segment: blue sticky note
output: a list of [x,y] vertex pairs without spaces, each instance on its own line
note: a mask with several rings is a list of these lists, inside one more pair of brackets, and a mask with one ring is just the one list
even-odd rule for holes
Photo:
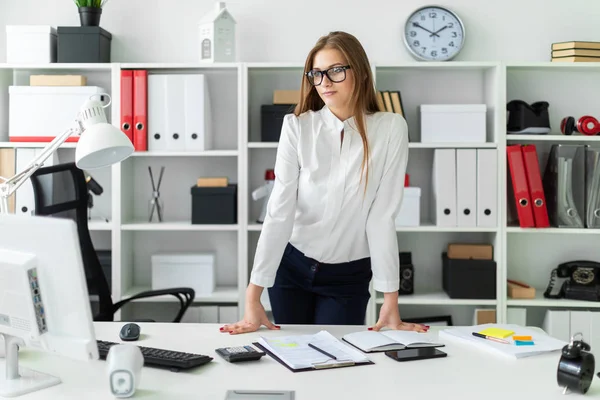
[[534,342],[532,341],[518,341],[518,340],[514,343],[518,346],[523,346],[534,345]]

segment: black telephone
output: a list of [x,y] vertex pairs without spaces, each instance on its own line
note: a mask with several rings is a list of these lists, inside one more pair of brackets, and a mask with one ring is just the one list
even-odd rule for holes
[[[593,301],[600,301],[600,263],[591,261],[580,260],[561,263],[552,272],[549,284],[543,296],[547,298],[563,298],[576,300]],[[563,282],[557,292],[553,292],[556,278],[562,278]]]

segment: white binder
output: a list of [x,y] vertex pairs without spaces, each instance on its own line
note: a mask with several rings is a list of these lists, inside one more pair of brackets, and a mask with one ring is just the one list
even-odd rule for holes
[[148,101],[147,105],[148,109],[148,151],[164,151],[167,149],[166,140],[167,135],[166,126],[166,96],[167,76],[160,74],[148,74],[148,92],[147,90]]
[[498,219],[497,190],[498,185],[497,174],[497,149],[477,149],[477,227],[496,227]]
[[571,337],[576,334],[579,333],[583,335],[583,340],[589,344],[590,342],[592,330],[591,329],[592,316],[592,312],[587,310],[570,310],[570,335]]
[[546,313],[542,328],[547,334],[557,339],[569,342],[570,340],[570,314],[569,310],[547,310]]
[[[35,199],[32,182],[28,178],[17,190],[15,194],[15,214],[28,215],[35,215]],[[31,161],[32,161],[43,152],[43,148],[16,148],[16,173],[19,173],[25,170]],[[52,178],[49,177],[41,182],[43,188],[43,192],[52,195],[53,191],[52,182]],[[58,162],[58,158],[56,152],[44,161],[42,167],[46,167],[54,165]]]
[[212,149],[211,120],[211,109],[206,76],[199,74],[185,75],[185,96],[184,100],[185,112],[185,147],[186,151],[203,151]]
[[434,150],[432,177],[432,193],[433,197],[432,206],[432,217],[434,225],[439,226],[452,227],[457,225],[456,202],[456,149],[438,149]]
[[178,74],[169,74],[167,77],[166,94],[165,98],[166,102],[166,125],[167,129],[166,146],[168,151],[185,151],[185,105],[184,101],[185,85],[185,76]]
[[456,206],[457,210],[457,226],[466,227],[475,227],[477,224],[477,149],[456,149],[456,192],[457,202]]

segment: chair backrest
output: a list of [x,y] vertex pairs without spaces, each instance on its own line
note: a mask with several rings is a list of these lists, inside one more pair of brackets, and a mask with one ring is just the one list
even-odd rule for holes
[[92,241],[88,226],[88,191],[85,173],[71,162],[40,168],[30,177],[33,186],[36,215],[69,218],[76,222],[87,283],[88,292],[97,294],[98,298],[97,310],[94,316],[94,321],[114,321],[114,307],[111,295],[110,288]]

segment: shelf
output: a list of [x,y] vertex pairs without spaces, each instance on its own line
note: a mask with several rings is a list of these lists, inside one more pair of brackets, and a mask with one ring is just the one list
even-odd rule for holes
[[120,68],[125,69],[145,69],[150,70],[154,69],[159,70],[186,69],[236,69],[241,65],[237,63],[210,63],[206,63],[124,63],[120,64]]
[[[409,148],[425,148],[429,149],[442,148],[497,148],[497,143],[424,143],[414,142],[409,144]],[[276,149],[278,146],[278,142],[248,142],[248,148],[259,148],[263,149],[270,148]]]
[[[498,231],[498,229],[493,227],[439,227],[432,224],[425,224],[418,226],[396,227],[396,232],[436,232],[440,233],[447,232],[487,232],[494,233]],[[248,231],[262,231],[262,224],[258,224],[253,222],[248,225]]]
[[[195,296],[194,303],[236,303],[237,305],[239,295],[237,287],[217,287],[211,296]],[[178,302],[178,299],[172,295],[167,295],[161,296],[139,299],[133,301],[140,302]],[[142,292],[152,290],[150,286],[134,286],[125,291],[122,298],[125,299]]]
[[[49,145],[50,142],[0,142],[0,148],[43,148]],[[77,144],[76,142],[65,142],[58,148],[76,148]]]
[[507,306],[537,307],[562,308],[600,308],[600,302],[588,301],[582,301],[566,299],[547,299],[543,297],[544,289],[536,288],[536,297],[533,299],[515,299],[507,298]]
[[600,229],[592,229],[570,228],[529,228],[511,227],[507,227],[506,230],[507,233],[516,233],[539,234],[575,234],[596,235],[600,234]]
[[[440,292],[418,293],[410,295],[399,295],[398,300],[398,304],[429,305],[496,305],[498,300],[492,299],[493,300],[483,299],[451,299],[445,292],[441,291]],[[383,304],[383,296],[378,296],[376,300],[376,304]]]
[[581,69],[585,70],[594,69],[600,69],[600,62],[560,62],[542,61],[540,62],[512,62],[506,63],[506,68],[510,70],[513,69],[531,69],[533,70],[538,69],[561,70],[561,69],[568,70],[574,70]]
[[109,71],[117,64],[111,63],[33,63],[29,64],[25,63],[15,64],[10,64],[0,63],[0,69],[33,70],[70,70]]
[[236,224],[193,224],[189,221],[182,221],[150,222],[143,222],[135,222],[125,223],[121,225],[121,229],[125,231],[235,231],[240,227]]
[[543,135],[513,134],[506,135],[507,142],[526,141],[532,141],[530,142],[538,141],[561,142],[600,142],[600,136],[573,135],[551,134]]
[[134,152],[131,157],[218,157],[231,156],[233,157],[238,156],[239,152],[236,150],[209,150],[205,151],[146,151]]

